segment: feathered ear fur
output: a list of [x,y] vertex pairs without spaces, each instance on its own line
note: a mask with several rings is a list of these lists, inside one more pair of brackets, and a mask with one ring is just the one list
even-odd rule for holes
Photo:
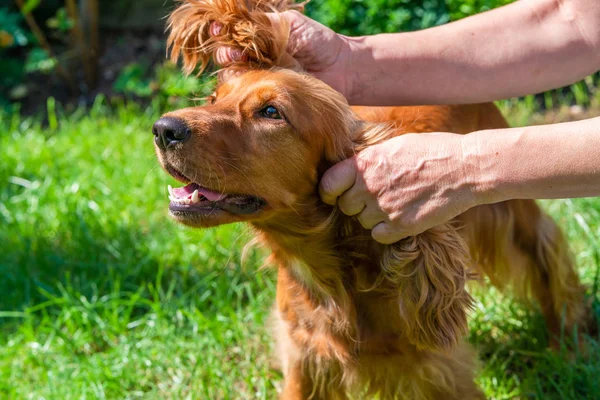
[[[422,349],[436,349],[442,351],[452,349],[467,331],[467,313],[472,308],[473,300],[466,290],[467,281],[475,278],[474,270],[467,243],[453,224],[449,223],[428,230],[416,236],[407,238],[385,248],[381,263],[382,273],[381,278],[387,282],[384,286],[391,296],[397,296],[399,313],[404,323],[404,331],[409,341]],[[385,123],[374,123],[362,122],[354,125],[356,129],[351,134],[355,152],[359,152],[366,148],[383,142],[388,139],[397,135],[397,128],[393,122]]]
[[[303,4],[297,4],[290,0],[183,0],[176,10],[169,16],[168,23],[169,36],[167,42],[171,60],[176,62],[181,55],[184,73],[190,74],[198,65],[200,73],[207,67],[217,47],[228,46],[240,50],[248,59],[241,64],[246,68],[266,68],[274,66],[293,69],[298,69],[299,65],[286,50],[289,28],[284,23],[278,24],[277,29],[273,27],[265,13],[270,12],[282,12],[288,10],[303,10]],[[212,38],[209,33],[210,23],[217,20],[222,26],[220,33]]]
[[470,258],[467,245],[454,226],[447,224],[430,229],[421,234],[403,240],[387,248],[383,258],[382,267],[385,279],[397,290],[399,312],[405,324],[405,331],[408,339],[419,348],[427,349],[450,350],[467,331],[467,313],[472,307],[472,299],[465,289],[466,281],[473,278]]

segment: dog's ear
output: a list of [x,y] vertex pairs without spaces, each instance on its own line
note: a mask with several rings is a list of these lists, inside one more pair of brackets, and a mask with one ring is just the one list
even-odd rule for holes
[[[200,73],[208,66],[217,48],[221,46],[227,46],[239,50],[245,57],[244,61],[232,65],[233,67],[256,68],[269,68],[275,66],[285,68],[296,69],[300,66],[286,50],[290,28],[283,21],[274,27],[265,12],[282,12],[288,10],[302,10],[303,6],[290,0],[183,0],[178,8],[169,15],[168,24],[169,35],[167,42],[171,60],[176,63],[181,55],[183,66],[183,71],[188,74],[192,72],[198,67]],[[217,21],[221,26],[220,32],[215,36],[211,36],[209,31],[211,23]]]
[[391,281],[398,297],[399,310],[408,340],[420,349],[450,350],[467,331],[467,313],[472,307],[472,299],[464,287],[468,279],[473,278],[467,244],[454,227],[447,224],[429,230],[416,236],[407,238],[393,245],[387,247],[382,264],[386,280]]

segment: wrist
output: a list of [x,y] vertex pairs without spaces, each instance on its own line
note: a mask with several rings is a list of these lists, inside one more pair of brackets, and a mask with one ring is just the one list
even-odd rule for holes
[[366,80],[364,78],[363,70],[368,62],[369,57],[367,56],[371,51],[368,47],[368,36],[358,37],[353,37],[340,35],[344,45],[342,52],[340,55],[339,64],[345,80],[345,85],[346,93],[344,93],[350,105],[359,105],[364,103],[362,95],[365,91]]
[[500,170],[498,162],[499,157],[499,152],[494,150],[491,138],[496,134],[492,131],[480,131],[460,136],[462,152],[462,172],[466,190],[470,191],[473,201],[473,206],[496,203],[507,199],[502,195]]
[[419,93],[414,93],[414,86],[412,82],[414,70],[419,68],[417,62],[422,56],[421,50],[413,43],[415,37],[411,31],[406,33],[384,34],[356,37],[344,37],[348,48],[345,68],[345,72],[348,85],[347,99],[351,105],[378,106],[395,106],[413,104],[429,104],[416,97]]

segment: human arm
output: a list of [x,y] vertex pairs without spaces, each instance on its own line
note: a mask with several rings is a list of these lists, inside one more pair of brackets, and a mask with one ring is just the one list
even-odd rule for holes
[[551,125],[480,131],[465,135],[447,133],[421,134],[408,134],[368,148],[355,156],[336,165],[326,172],[321,181],[320,190],[323,201],[330,204],[337,204],[344,213],[356,216],[364,227],[372,230],[372,237],[383,243],[392,243],[404,237],[416,234],[447,221],[474,206],[519,198],[526,199],[600,196],[600,117],[583,121]]
[[583,121],[500,130],[483,131],[464,136],[465,148],[472,153],[464,156],[477,160],[475,193],[479,203],[491,203],[511,199],[549,199],[600,196],[600,117]]
[[570,84],[600,69],[600,2],[593,0],[521,0],[506,6],[452,23],[422,31],[349,38],[348,72],[349,76],[349,99],[352,104],[376,105],[473,103],[489,101],[540,92]]
[[[294,11],[268,15],[275,25],[283,18],[291,25],[288,50],[306,70],[344,94],[351,104],[378,105],[472,103],[488,101],[540,92],[572,83],[600,69],[600,2],[596,0],[521,0],[509,5],[442,26],[415,32],[388,34],[352,38],[339,35],[317,22]],[[225,48],[218,48],[216,58],[223,65],[242,55]]]

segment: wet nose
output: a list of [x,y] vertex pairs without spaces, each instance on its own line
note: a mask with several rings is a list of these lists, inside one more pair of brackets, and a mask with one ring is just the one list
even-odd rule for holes
[[152,131],[155,138],[155,142],[160,148],[164,150],[175,144],[185,142],[191,135],[191,131],[184,121],[180,119],[172,117],[163,117],[154,123]]

